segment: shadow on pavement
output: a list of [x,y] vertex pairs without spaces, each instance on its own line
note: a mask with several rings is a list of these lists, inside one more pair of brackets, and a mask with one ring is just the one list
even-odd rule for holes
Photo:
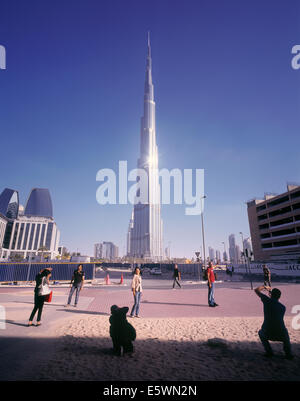
[[134,344],[135,351],[132,357],[128,355],[120,357],[111,355],[112,342],[107,332],[107,336],[92,336],[64,335],[58,338],[2,337],[0,348],[2,362],[0,366],[0,380],[35,380],[82,381],[86,380],[107,381],[126,381],[137,380],[158,381],[167,380],[175,381],[227,380],[250,381],[254,380],[291,381],[300,381],[300,344],[292,344],[293,352],[295,356],[293,360],[285,360],[281,344],[277,343],[272,343],[275,355],[272,359],[264,358],[263,349],[259,341],[255,342],[235,342],[229,341],[215,342],[183,340],[141,339],[137,338]]
[[208,304],[185,304],[181,303],[163,302],[155,302],[144,300],[142,300],[141,303],[151,304],[166,305],[183,306],[187,306],[204,307],[208,308]]
[[60,311],[74,313],[86,314],[93,315],[101,315],[108,316],[111,314],[103,312],[89,311],[85,310],[73,309],[63,308],[65,309],[59,309],[56,311]]

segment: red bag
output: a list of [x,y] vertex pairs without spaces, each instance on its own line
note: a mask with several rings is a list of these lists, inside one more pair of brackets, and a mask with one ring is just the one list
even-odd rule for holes
[[45,298],[45,302],[49,302],[50,303],[52,299],[52,292],[51,290],[50,294],[46,295]]

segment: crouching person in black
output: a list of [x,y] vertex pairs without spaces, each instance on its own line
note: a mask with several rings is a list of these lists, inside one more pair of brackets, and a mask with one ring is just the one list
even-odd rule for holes
[[124,307],[120,308],[116,305],[111,306],[111,315],[109,319],[110,325],[110,335],[112,339],[113,345],[113,353],[116,355],[121,356],[121,347],[123,347],[123,355],[133,353],[134,350],[132,342],[136,337],[136,331],[134,327],[127,321],[126,316],[129,309],[128,307]]

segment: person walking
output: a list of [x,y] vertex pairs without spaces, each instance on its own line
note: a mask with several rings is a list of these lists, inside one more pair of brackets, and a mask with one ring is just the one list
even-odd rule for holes
[[175,282],[181,289],[181,286],[179,282],[181,279],[181,274],[179,270],[178,271],[178,266],[176,263],[174,266],[173,277],[174,281],[173,282],[173,290],[175,287]]
[[135,317],[139,318],[139,313],[140,303],[142,292],[142,279],[139,268],[136,268],[134,274],[132,281],[132,285],[131,285],[134,298],[134,304],[131,311],[130,316],[130,317],[134,317],[135,313]]
[[83,270],[83,266],[80,264],[74,272],[71,280],[71,284],[70,291],[66,307],[70,305],[73,294],[76,290],[74,307],[77,307],[80,292],[83,288],[84,284],[84,280],[85,274]]
[[32,326],[33,324],[33,320],[36,313],[38,311],[37,319],[37,323],[36,326],[40,326],[41,324],[41,320],[43,308],[45,300],[45,296],[49,294],[50,293],[49,284],[49,280],[51,276],[51,270],[53,269],[48,268],[50,269],[44,269],[39,272],[36,276],[35,278],[36,284],[34,292],[34,307],[31,314],[29,318],[28,326]]
[[215,281],[214,268],[212,262],[209,262],[209,264],[207,270],[208,289],[208,303],[209,307],[215,307],[219,305],[215,302],[214,297]]
[[[258,333],[260,339],[265,350],[265,357],[272,357],[274,354],[269,341],[279,341],[283,343],[283,349],[287,359],[292,359],[293,357],[291,350],[291,346],[288,331],[284,323],[284,315],[287,308],[279,302],[281,296],[281,292],[278,288],[271,289],[271,287],[261,286],[255,289],[255,293],[259,296],[264,306],[264,321],[261,328]],[[268,290],[269,296],[262,293],[263,290]]]
[[264,286],[272,287],[271,286],[271,273],[269,269],[266,265],[261,266],[263,267],[264,282]]

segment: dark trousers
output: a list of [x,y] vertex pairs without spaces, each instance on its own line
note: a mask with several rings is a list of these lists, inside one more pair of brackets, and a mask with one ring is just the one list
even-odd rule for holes
[[35,291],[34,302],[34,307],[30,316],[29,321],[32,321],[37,311],[38,311],[37,322],[40,322],[42,314],[45,298],[44,296],[38,296],[38,295]]
[[278,336],[274,336],[270,335],[262,328],[258,333],[263,346],[267,354],[271,355],[273,352],[270,344],[269,341],[279,341],[283,343],[283,349],[285,353],[287,356],[291,355],[291,347],[289,335],[287,331],[287,330],[281,334],[283,335]]
[[176,282],[181,289],[181,286],[177,277],[175,277],[174,280],[173,285],[173,289],[175,286],[175,284]]

